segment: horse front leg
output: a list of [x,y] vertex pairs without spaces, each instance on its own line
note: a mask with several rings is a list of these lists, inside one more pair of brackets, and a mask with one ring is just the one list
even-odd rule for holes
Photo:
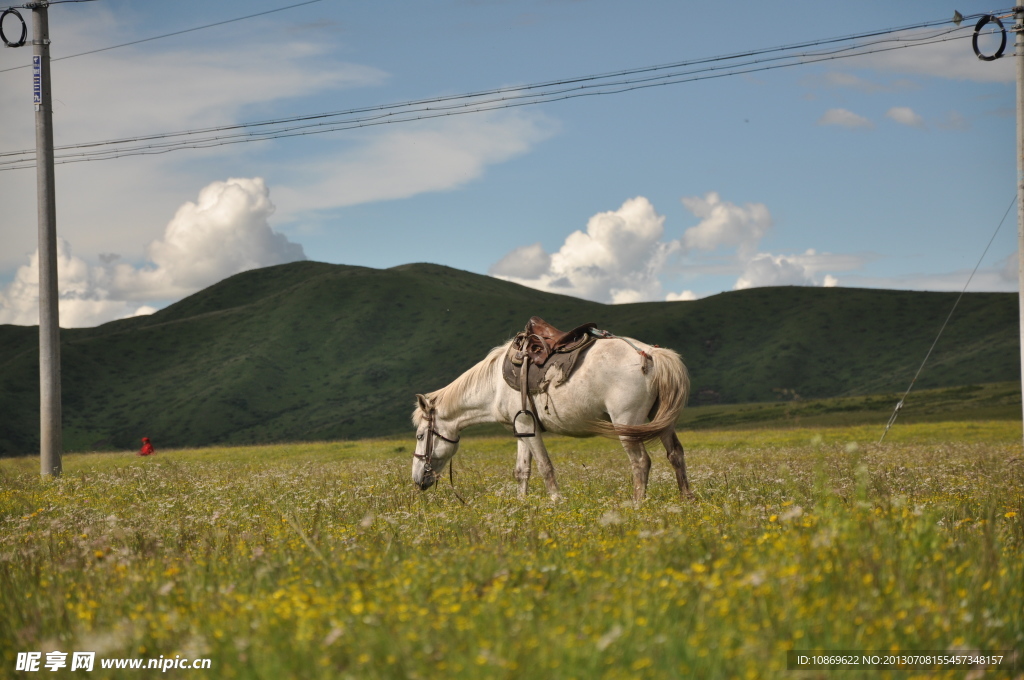
[[534,437],[520,439],[520,443],[525,442],[527,447],[531,450],[533,455],[536,459],[539,472],[544,480],[547,491],[552,500],[559,500],[561,496],[554,469],[543,441],[539,434]]
[[526,496],[528,491],[528,485],[531,473],[532,455],[531,449],[522,438],[517,439],[517,457],[515,469],[515,477],[519,485],[519,495],[521,498]]
[[630,460],[633,474],[634,502],[640,502],[644,500],[648,483],[651,460],[643,442],[632,440],[620,439],[623,446]]

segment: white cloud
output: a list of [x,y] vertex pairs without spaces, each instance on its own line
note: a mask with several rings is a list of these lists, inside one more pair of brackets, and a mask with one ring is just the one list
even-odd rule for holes
[[[1012,82],[1014,78],[1013,59],[1005,58],[990,62],[985,62],[973,57],[964,40],[948,40],[950,41],[915,46],[909,49],[897,49],[856,57],[853,61],[857,66],[910,75],[919,75],[956,80],[969,80],[979,82]],[[893,34],[892,38],[903,40],[925,36],[935,31],[934,30],[907,31]],[[1005,54],[1013,54],[1013,37],[1010,33]],[[973,29],[965,25],[962,30],[965,36]]]
[[697,295],[692,290],[685,290],[678,293],[669,292],[665,297],[665,301],[690,301],[698,299]]
[[533,146],[551,136],[557,127],[552,120],[537,112],[503,111],[407,125],[390,131],[369,134],[362,145],[353,150],[337,152],[337,156],[306,164],[300,173],[311,181],[296,181],[278,191],[279,201],[288,213],[341,207],[377,201],[407,198],[416,194],[454,189],[481,176],[488,165],[501,163],[528,152]]
[[[62,327],[76,327],[92,325],[92,319],[112,320],[129,314],[133,311],[126,301],[108,300],[108,292],[101,283],[102,273],[91,267],[83,260],[73,255],[67,241],[59,238],[57,244],[58,292],[59,296],[58,308]],[[39,258],[38,251],[30,256],[29,264],[19,268],[14,279],[0,294],[0,324],[38,325],[39,273]]]
[[540,277],[549,270],[551,263],[551,256],[543,248],[539,242],[532,245],[518,248],[507,254],[490,268],[489,273],[495,276],[506,276],[533,279]]
[[925,127],[924,119],[918,114],[908,107],[892,107],[887,111],[886,116],[896,122],[905,125],[913,127],[921,128]]
[[842,108],[835,108],[827,110],[821,118],[817,121],[818,125],[836,125],[852,129],[873,127],[871,121],[859,115]]
[[794,285],[800,286],[807,285],[814,285],[814,281],[802,265],[783,255],[774,256],[770,254],[763,253],[756,256],[746,264],[743,273],[736,283],[733,289],[740,290],[756,287]]
[[575,231],[568,236],[560,249],[551,255],[547,270],[538,274],[540,263],[544,261],[538,246],[530,246],[513,251],[491,268],[491,275],[534,288],[603,302],[624,303],[658,299],[663,296],[659,276],[670,253],[679,248],[677,242],[663,243],[664,219],[644,196],[626,200],[618,210],[599,213],[590,218],[585,231]]
[[[669,271],[670,256],[681,257],[687,274],[740,275],[734,288],[781,285],[837,286],[839,281],[832,273],[861,269],[867,260],[866,256],[819,253],[812,249],[797,255],[777,255],[757,252],[758,244],[772,227],[772,215],[765,204],[749,203],[740,206],[723,200],[715,191],[700,197],[686,197],[680,200],[701,222],[685,231],[678,240],[664,240],[664,219],[644,196],[629,199],[617,210],[591,216],[586,231],[575,231],[567,237],[558,252],[549,255],[539,243],[514,249],[490,268],[491,275],[537,289],[616,304],[656,300],[674,301],[699,299],[692,290],[663,292],[661,276],[679,271]],[[725,261],[719,249],[733,249]]]
[[682,244],[687,249],[714,250],[720,247],[738,247],[741,257],[746,257],[756,250],[758,242],[772,226],[772,219],[766,205],[758,203],[748,203],[741,207],[731,203],[722,201],[717,192],[710,192],[703,197],[685,197],[681,199],[685,207],[702,220],[698,225],[687,230],[683,235]]
[[840,281],[829,272],[858,270],[863,267],[868,259],[863,255],[836,255],[829,253],[819,253],[811,248],[801,254],[779,255],[760,253],[746,262],[741,275],[734,286],[735,290],[757,287],[790,285],[836,287]]
[[[118,255],[102,256],[100,265],[92,265],[73,255],[69,244],[60,238],[58,248],[58,286],[60,297],[59,309],[62,327],[91,326],[118,318],[151,313],[157,308],[139,303],[173,299],[192,293],[234,274],[251,269],[305,259],[302,247],[272,230],[267,220],[274,210],[266,185],[261,178],[215,181],[200,192],[198,202],[184,204],[167,226],[163,237],[151,243],[148,249],[150,263],[140,269],[118,261]],[[31,256],[29,264],[18,270],[12,283],[0,293],[0,323],[31,325],[38,323],[38,252]]]
[[261,178],[215,181],[200,191],[197,203],[189,202],[181,206],[166,228],[163,238],[155,241],[148,248],[149,261],[155,265],[138,269],[125,264],[113,266],[113,292],[124,299],[145,300],[177,298],[204,288],[231,275],[256,268],[306,259],[301,245],[292,243],[283,235],[273,231],[267,220],[275,210],[267,187]]

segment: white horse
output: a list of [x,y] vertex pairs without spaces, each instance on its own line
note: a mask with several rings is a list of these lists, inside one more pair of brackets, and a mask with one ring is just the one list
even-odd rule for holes
[[[633,347],[619,338],[596,340],[573,371],[569,380],[559,385],[558,368],[551,367],[549,389],[535,396],[537,415],[544,432],[579,437],[601,435],[620,439],[632,466],[635,501],[645,497],[651,460],[643,442],[660,438],[672,464],[681,496],[692,497],[687,480],[683,448],[675,432],[675,422],[688,397],[689,381],[687,369],[676,352],[628,338]],[[458,449],[460,431],[470,425],[497,422],[512,430],[514,420],[522,405],[520,392],[509,387],[502,375],[502,362],[510,343],[492,349],[487,356],[444,388],[425,395],[416,395],[418,403],[412,417],[417,439],[412,468],[412,481],[424,490],[433,485]],[[521,497],[526,494],[534,457],[551,498],[559,498],[558,483],[538,426],[537,436],[519,438],[515,473]],[[648,361],[648,371],[642,370],[642,361]],[[647,360],[637,350],[651,356]]]

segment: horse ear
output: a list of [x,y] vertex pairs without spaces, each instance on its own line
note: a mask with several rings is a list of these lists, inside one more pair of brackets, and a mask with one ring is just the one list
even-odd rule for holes
[[425,396],[421,394],[417,394],[416,396],[418,403],[419,408],[426,414],[429,414],[434,407],[432,401],[428,400]]

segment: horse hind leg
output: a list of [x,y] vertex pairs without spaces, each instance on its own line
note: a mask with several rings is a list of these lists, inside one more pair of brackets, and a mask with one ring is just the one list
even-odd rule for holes
[[684,450],[674,430],[675,429],[668,429],[661,433],[660,438],[665,448],[668,460],[672,465],[674,469],[679,490],[681,497],[685,497],[692,500],[694,496],[689,486],[685,463]]
[[644,500],[648,483],[651,459],[642,441],[619,439],[630,460],[633,475],[634,501],[639,502]]

